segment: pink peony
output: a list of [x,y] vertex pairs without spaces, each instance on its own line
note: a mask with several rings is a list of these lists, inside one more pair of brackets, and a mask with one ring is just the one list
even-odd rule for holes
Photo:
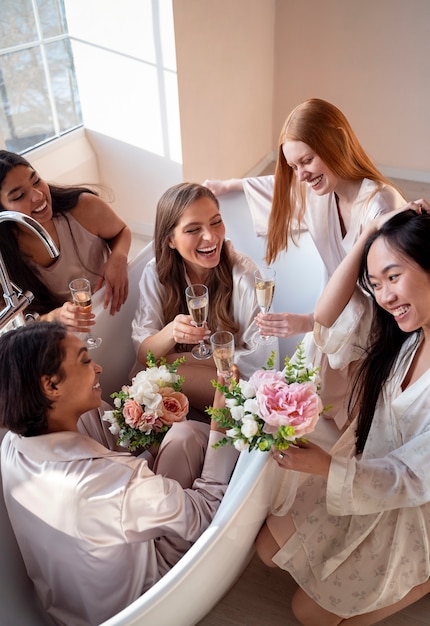
[[264,432],[275,434],[280,426],[293,426],[295,430],[293,439],[302,437],[313,431],[323,406],[314,384],[310,382],[304,383],[293,383],[289,385],[285,382],[276,381],[270,384],[266,382],[258,388],[256,397],[259,409],[259,414],[266,423]]
[[281,382],[285,383],[285,377],[281,372],[272,370],[258,370],[253,373],[248,382],[248,384],[252,386],[257,390],[264,384],[270,385],[278,383],[276,382]]
[[158,391],[162,397],[161,407],[162,412],[159,418],[163,424],[170,426],[175,422],[183,421],[188,413],[189,405],[188,398],[183,393],[175,391],[169,387],[163,387]]

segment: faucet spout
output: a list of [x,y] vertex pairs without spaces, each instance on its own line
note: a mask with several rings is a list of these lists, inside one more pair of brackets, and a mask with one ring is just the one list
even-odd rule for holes
[[[13,284],[10,279],[9,275],[0,250],[0,281],[3,291],[3,295],[7,306],[0,312],[0,330],[15,317],[19,316],[23,319],[22,311],[28,306],[33,299],[33,294],[29,292],[24,293],[22,289]],[[44,244],[49,253],[52,258],[59,256],[59,251],[54,241],[45,228],[40,225],[36,220],[29,216],[13,211],[0,211],[0,223],[7,221],[12,221],[24,225],[36,234]]]
[[6,221],[11,221],[22,224],[34,232],[41,240],[44,244],[52,258],[59,257],[59,251],[54,241],[44,227],[39,224],[36,220],[31,217],[21,213],[13,211],[0,211],[0,223]]

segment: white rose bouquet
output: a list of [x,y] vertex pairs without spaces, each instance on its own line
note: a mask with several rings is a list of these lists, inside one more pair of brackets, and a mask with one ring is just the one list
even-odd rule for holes
[[159,444],[172,424],[186,419],[189,407],[188,399],[181,391],[184,378],[177,374],[177,370],[180,364],[184,362],[184,358],[177,359],[172,364],[168,364],[164,358],[157,362],[153,354],[148,351],[147,364],[148,368],[137,373],[130,386],[123,386],[119,392],[114,392],[111,396],[114,400],[114,410],[104,412],[103,419],[112,425],[108,428],[114,435],[118,435],[117,444],[132,451],[138,448],[147,448],[153,444]]
[[285,450],[297,440],[303,440],[306,435],[313,431],[323,408],[322,402],[318,394],[319,388],[318,368],[312,368],[306,364],[306,357],[303,346],[299,344],[293,361],[289,356],[285,360],[285,367],[282,372],[273,370],[274,352],[268,362],[267,369],[256,370],[249,380],[231,381],[231,387],[212,381],[214,386],[226,395],[226,408],[216,409],[210,406],[206,412],[219,423],[221,427],[226,428],[226,436],[214,446],[220,446],[230,443],[239,451],[257,449],[264,451],[270,450],[272,446],[279,450]]

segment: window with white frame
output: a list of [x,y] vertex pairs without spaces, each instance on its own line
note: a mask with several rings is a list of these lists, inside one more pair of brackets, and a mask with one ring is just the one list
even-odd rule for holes
[[0,23],[0,147],[20,153],[74,129],[82,124],[82,116],[70,42],[63,0],[1,0]]

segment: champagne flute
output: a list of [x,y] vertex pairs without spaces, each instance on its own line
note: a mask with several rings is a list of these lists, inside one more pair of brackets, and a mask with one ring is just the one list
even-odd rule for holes
[[[202,284],[192,284],[186,288],[185,292],[188,309],[197,327],[203,327],[208,315],[209,299],[208,290],[206,286]],[[202,339],[191,351],[193,357],[200,360],[210,359],[212,352]]]
[[210,340],[214,361],[217,368],[217,374],[223,377],[227,381],[233,376],[234,350],[234,337],[232,333],[228,331],[217,331],[211,335]]
[[[92,301],[91,297],[92,295],[90,282],[84,278],[73,279],[69,284],[69,288],[73,299],[74,304],[82,308],[83,311],[90,312],[92,305]],[[86,342],[88,349],[94,349],[99,347],[102,342],[102,338],[98,337],[95,337],[89,332],[86,338]]]
[[[256,292],[257,302],[263,314],[268,313],[271,307],[273,301],[275,285],[275,279],[276,273],[274,269],[270,267],[258,267],[254,273],[254,283]],[[255,341],[259,344],[269,344],[275,342],[276,338],[272,336],[264,336],[260,335],[259,339]]]

